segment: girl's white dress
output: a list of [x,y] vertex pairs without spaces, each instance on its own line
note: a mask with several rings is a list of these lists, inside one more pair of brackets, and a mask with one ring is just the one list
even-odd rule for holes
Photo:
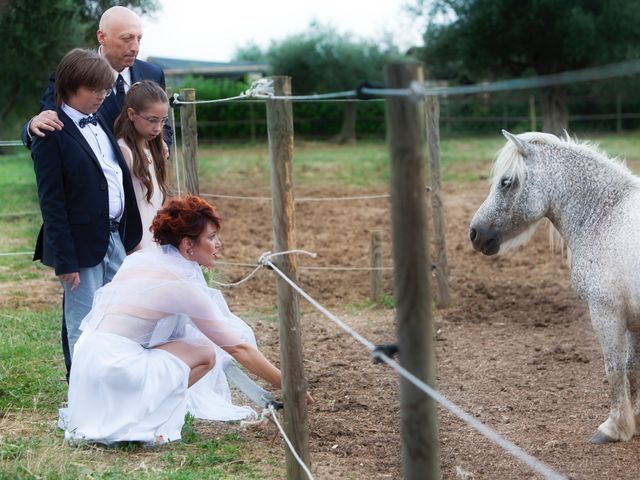
[[[74,350],[68,397],[68,408],[61,410],[60,422],[65,430],[65,438],[70,441],[84,441],[108,444],[121,441],[155,442],[160,437],[165,441],[178,440],[187,410],[197,417],[219,420],[236,420],[256,415],[251,408],[234,406],[223,370],[223,364],[232,358],[219,347],[248,343],[255,345],[255,338],[249,326],[230,312],[221,292],[207,287],[199,265],[186,259],[172,245],[156,249],[142,250],[127,257],[112,282],[97,291],[92,309],[81,325],[82,333]],[[191,389],[187,388],[190,368],[175,355],[154,347],[170,341],[189,342],[195,346],[214,343],[216,352],[216,367]]]
[[149,163],[149,172],[153,187],[153,192],[149,202],[146,197],[147,190],[144,184],[133,173],[133,155],[131,149],[121,137],[117,143],[129,154],[124,156],[126,162],[132,175],[132,181],[143,228],[143,235],[140,244],[140,248],[156,248],[157,244],[153,241],[153,237],[149,229],[150,225],[158,210],[162,207],[163,199],[162,192],[159,187],[154,164],[152,160],[150,149],[145,149],[144,152]]

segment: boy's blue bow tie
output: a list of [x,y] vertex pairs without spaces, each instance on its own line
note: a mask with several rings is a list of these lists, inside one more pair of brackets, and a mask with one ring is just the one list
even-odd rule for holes
[[97,125],[98,121],[97,119],[97,115],[93,114],[90,115],[79,120],[79,124],[80,128],[84,128],[86,125],[90,123],[94,125],[94,126]]

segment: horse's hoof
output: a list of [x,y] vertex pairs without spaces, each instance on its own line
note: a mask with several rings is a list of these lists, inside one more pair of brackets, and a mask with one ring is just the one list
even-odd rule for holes
[[602,444],[614,442],[615,442],[619,441],[599,431],[595,431],[597,432],[591,437],[591,443],[596,444]]

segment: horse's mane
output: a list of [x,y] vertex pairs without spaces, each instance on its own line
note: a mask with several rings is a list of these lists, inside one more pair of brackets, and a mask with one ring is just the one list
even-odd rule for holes
[[[575,138],[570,137],[568,133],[562,138],[547,133],[537,132],[527,132],[516,135],[521,139],[531,144],[550,145],[569,148],[585,156],[592,158],[605,167],[611,169],[640,182],[631,172],[623,161],[618,157],[610,158],[594,143],[587,141],[579,141]],[[521,184],[526,178],[527,171],[523,156],[518,152],[517,147],[512,141],[508,140],[504,146],[498,152],[492,168],[491,181],[493,188],[506,175]],[[541,221],[532,224],[526,231],[502,245],[501,252],[505,251],[525,243],[532,236]],[[565,256],[563,240],[551,222],[549,222],[549,234],[550,244],[553,252],[559,246],[563,257]],[[567,247],[566,254],[567,262],[570,262],[571,251]]]
[[[627,175],[632,173],[620,158],[611,158],[601,151],[597,145],[588,141],[579,141],[575,138],[570,137],[567,132],[564,139],[551,134],[539,132],[527,132],[517,135],[520,139],[533,144],[551,145],[568,147],[594,159],[602,164]],[[526,179],[526,169],[524,158],[519,153],[515,144],[511,141],[507,141],[505,145],[498,152],[492,167],[491,176],[491,182],[493,186],[503,177],[508,176],[521,183]]]

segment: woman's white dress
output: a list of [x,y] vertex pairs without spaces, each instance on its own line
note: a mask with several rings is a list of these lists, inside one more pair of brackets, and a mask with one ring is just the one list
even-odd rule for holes
[[[243,419],[256,414],[251,408],[234,406],[231,402],[231,397],[226,378],[222,368],[225,362],[231,361],[230,356],[223,350],[216,346],[217,366],[203,378],[189,389],[187,403],[189,412],[197,418],[222,421]],[[163,199],[162,193],[159,187],[154,163],[149,149],[143,150],[149,163],[149,171],[153,187],[153,191],[150,201],[146,197],[147,189],[140,179],[133,174],[133,153],[123,138],[119,138],[118,143],[126,153],[124,157],[131,173],[137,205],[140,213],[143,229],[143,235],[139,245],[140,249],[159,248],[152,235],[149,228],[158,210],[162,207]],[[219,306],[221,314],[226,317],[236,317],[230,311],[221,293],[212,289],[211,294],[215,303]],[[247,336],[255,347],[255,340],[252,330],[248,329]],[[189,333],[196,336],[201,335],[198,331]]]
[[[173,247],[165,246],[160,249],[141,250],[127,257],[112,282],[97,291],[92,309],[82,323],[82,332],[74,351],[68,397],[68,408],[61,411],[60,421],[65,429],[65,439],[78,442],[86,441],[108,444],[121,441],[155,442],[161,436],[164,442],[178,440],[187,410],[197,417],[219,420],[237,420],[256,415],[251,408],[234,406],[222,367],[231,357],[219,347],[247,343],[255,344],[255,338],[249,326],[230,312],[220,291],[208,288],[198,265],[186,259]],[[190,369],[182,360],[168,352],[154,347],[170,341],[188,342],[195,346],[214,343],[216,354],[216,367],[191,389],[187,388]]]

